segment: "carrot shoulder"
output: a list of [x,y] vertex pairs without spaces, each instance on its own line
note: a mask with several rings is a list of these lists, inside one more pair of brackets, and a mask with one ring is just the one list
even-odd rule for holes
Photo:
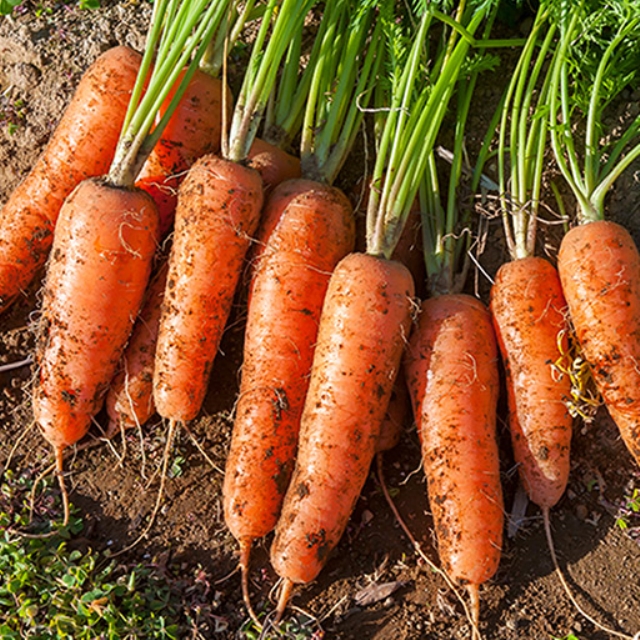
[[505,263],[498,271],[491,293],[491,312],[506,370],[510,428],[515,460],[527,494],[534,503],[543,508],[553,507],[564,493],[568,479],[570,464],[569,455],[573,421],[564,402],[571,396],[569,375],[563,375],[554,365],[560,357],[560,346],[567,348],[566,304],[557,271],[550,263],[542,258],[528,257]]
[[257,227],[263,200],[261,179],[257,171],[208,154],[195,163],[180,188],[173,243],[158,337],[154,375],[154,400],[160,416],[182,422],[195,418],[203,402],[211,369],[230,310],[245,254]]
[[632,238],[625,228],[610,221],[594,221],[574,227],[563,238],[558,256],[558,269],[576,335],[584,355],[591,368],[596,384],[613,419],[617,426],[626,445],[638,463],[640,463],[640,340],[640,256]]
[[97,179],[82,181],[63,206],[56,230],[44,287],[41,326],[36,353],[38,371],[33,402],[35,419],[47,440],[57,449],[72,445],[85,435],[95,414],[99,410],[140,306],[148,280],[156,247],[157,213],[152,199],[142,191],[113,187]]
[[84,178],[106,174],[112,160],[140,63],[141,56],[124,45],[106,51],[92,64],[83,76],[70,103],[45,150],[23,182],[16,188],[3,208],[0,217],[0,311],[4,310],[21,290],[26,288],[46,261],[53,239],[54,227],[64,200]]
[[[365,254],[353,253],[339,263],[331,278],[322,312],[310,383],[301,421],[299,448],[294,474],[287,492],[271,551],[272,565],[286,583],[307,583],[316,577],[342,535],[368,473],[410,325],[410,309],[414,288],[410,272],[400,264]],[[286,601],[281,595],[281,610]]]
[[502,542],[503,512],[496,430],[496,412],[499,384],[497,364],[497,349],[490,317],[483,304],[469,295],[451,294],[432,298],[423,303],[418,326],[411,337],[406,359],[406,372],[416,420],[421,436],[423,463],[428,482],[429,503],[433,514],[440,559],[447,574],[453,579],[469,586],[471,592],[493,575],[498,567]]

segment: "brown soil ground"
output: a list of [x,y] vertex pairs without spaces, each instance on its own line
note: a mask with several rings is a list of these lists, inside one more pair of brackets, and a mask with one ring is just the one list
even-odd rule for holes
[[[308,613],[309,636],[321,627],[327,639],[468,639],[469,626],[458,603],[441,578],[420,559],[400,529],[382,495],[378,479],[372,471],[345,535],[316,582],[295,593],[293,617]],[[201,417],[179,434],[171,460],[182,472],[168,479],[162,509],[147,538],[122,560],[159,560],[175,572],[189,574],[201,566],[212,585],[211,605],[219,630],[209,620],[200,637],[237,638],[246,619],[236,567],[236,546],[223,521],[220,494],[242,353],[243,305],[239,299],[225,334]],[[33,12],[0,22],[0,202],[5,200],[39,155],[82,73],[102,50],[119,43],[142,49],[149,11],[147,3],[103,1],[103,8],[91,13],[58,3],[43,3],[52,10],[36,18]],[[623,530],[615,524],[619,508],[640,482],[640,474],[603,409],[591,424],[575,428],[572,469],[568,491],[552,513],[552,528],[560,563],[579,602],[588,612],[607,625],[632,635],[640,631],[640,528]],[[483,636],[488,640],[546,640],[574,634],[581,640],[604,640],[613,636],[598,630],[573,607],[552,568],[539,510],[530,504],[524,521],[514,536],[506,536],[499,573],[481,589]],[[96,549],[122,549],[138,535],[155,503],[158,484],[155,472],[160,464],[166,429],[158,420],[126,438],[125,457],[122,439],[72,455],[67,462],[71,497],[86,519],[85,542]],[[431,560],[437,562],[415,428],[408,421],[400,444],[384,457],[385,476],[402,516]],[[0,375],[0,465],[18,436],[30,425],[30,382],[34,372],[27,367]],[[0,363],[18,361],[32,353],[39,300],[35,284],[0,321]],[[640,183],[632,169],[621,180],[609,202],[612,217],[628,224],[640,241]],[[251,575],[251,586],[256,610],[271,609],[270,592],[277,579],[268,564],[269,538],[256,547]],[[44,468],[50,461],[50,451],[35,428],[18,444],[13,468]],[[483,135],[502,81],[494,77],[480,88],[470,126]],[[506,506],[510,510],[518,484],[503,418],[498,425]],[[505,257],[498,220],[489,220],[487,249],[480,257],[481,266],[491,276]],[[372,604],[364,605],[356,597],[365,586],[397,582],[394,593],[380,593]],[[356,155],[340,183],[347,188],[363,173],[361,156]],[[637,111],[637,94],[624,93],[619,114]],[[489,282],[479,270],[474,280],[485,301]],[[216,466],[214,470],[194,444],[194,438]],[[552,232],[545,239],[553,255],[555,244]],[[470,136],[471,150],[479,143]]]

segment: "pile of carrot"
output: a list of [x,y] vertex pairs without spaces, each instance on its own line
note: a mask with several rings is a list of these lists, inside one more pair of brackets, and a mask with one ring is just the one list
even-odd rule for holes
[[[527,39],[508,41],[490,39],[498,2],[467,1],[447,12],[432,3],[410,9],[392,1],[327,0],[311,44],[304,28],[314,0],[270,0],[239,5],[231,0],[156,0],[144,55],[120,46],[105,53],[89,68],[43,155],[3,208],[0,226],[0,313],[9,307],[45,265],[33,398],[34,419],[53,448],[62,485],[62,451],[80,441],[106,406],[108,439],[159,414],[173,426],[195,420],[201,412],[223,333],[244,272],[249,274],[245,346],[223,490],[225,521],[239,544],[243,595],[254,624],[262,626],[249,601],[248,574],[251,544],[274,530],[270,562],[282,581],[274,622],[281,621],[295,585],[315,580],[340,540],[377,453],[395,445],[408,418],[400,411],[394,423],[392,395],[411,404],[418,432],[440,562],[449,585],[467,590],[474,638],[480,637],[480,587],[496,573],[503,543],[504,509],[496,433],[500,355],[504,366],[513,454],[523,487],[547,521],[569,482],[574,387],[565,369],[555,365],[572,344],[588,362],[599,393],[636,462],[640,462],[640,253],[626,229],[604,218],[604,195],[640,152],[638,119],[607,149],[601,148],[603,110],[615,95],[615,80],[633,78],[640,34],[640,19],[629,2],[598,7],[581,0],[572,12],[562,11],[558,0],[541,1]],[[498,161],[497,190],[509,259],[495,274],[488,306],[468,291],[470,239],[477,221],[458,198],[463,176],[465,129],[478,79],[496,64],[488,48],[520,47],[517,65],[471,175],[470,191],[478,192],[492,144]],[[576,226],[563,236],[556,264],[535,255],[548,147],[577,204]],[[362,239],[348,198],[334,184],[367,117],[375,134],[374,165],[365,185],[367,209]],[[258,21],[240,92],[235,100],[226,83],[224,57],[252,19]],[[445,171],[435,151],[447,116],[454,122],[452,158],[445,200],[438,183]],[[420,211],[422,269],[410,270],[398,248],[404,237],[416,238],[410,211]],[[576,114],[584,113],[585,140],[574,139]],[[574,63],[580,56],[595,62],[587,70]],[[569,88],[590,85],[586,96]],[[300,154],[289,153],[299,139]]]

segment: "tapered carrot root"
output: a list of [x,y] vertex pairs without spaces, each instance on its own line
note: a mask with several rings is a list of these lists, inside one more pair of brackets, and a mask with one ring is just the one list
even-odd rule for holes
[[157,212],[152,200],[145,192],[114,187],[92,178],[81,183],[63,206],[57,226],[43,294],[41,329],[36,354],[38,373],[33,400],[34,416],[46,439],[57,449],[73,445],[87,433],[93,415],[99,410],[142,302],[156,248]]
[[45,262],[53,240],[54,227],[64,200],[79,183],[87,177],[105,175],[111,163],[141,59],[140,55],[127,47],[119,46],[105,52],[92,64],[82,78],[71,101],[45,150],[23,182],[14,191],[0,213],[0,311],[4,310],[21,290],[28,286]]
[[596,221],[575,227],[564,236],[558,256],[558,269],[576,336],[585,358],[590,366],[598,389],[626,445],[639,464],[640,462],[640,255],[628,231],[619,225],[609,221]]
[[123,430],[142,425],[155,413],[155,405],[153,401],[153,377],[155,354],[162,304],[166,283],[168,264],[164,262],[148,288],[145,301],[135,324],[129,341],[120,361],[119,370],[110,385],[105,402],[109,420],[105,435],[108,439]]
[[301,414],[308,386],[321,309],[331,274],[339,260],[353,249],[355,233],[351,207],[345,196],[337,189],[309,180],[292,180],[279,185],[267,201],[264,214],[266,220],[278,219],[277,225],[264,227],[257,240],[262,248],[259,259],[254,265],[245,341],[241,384],[223,491],[226,523],[237,540],[252,540],[265,535],[275,526],[293,468]]
[[272,565],[285,582],[306,583],[314,579],[327,561],[329,554],[341,537],[368,473],[410,325],[410,311],[414,289],[411,275],[403,265],[369,255],[354,253],[343,259],[333,273],[323,308],[309,387],[302,418],[296,467],[287,493],[271,551]]
[[[223,81],[201,71],[197,70],[189,83],[181,100],[169,121],[160,139],[146,161],[137,179],[136,185],[145,190],[154,198],[158,207],[160,220],[160,235],[164,236],[173,222],[177,200],[178,188],[190,166],[203,155],[218,152],[220,148],[223,102]],[[167,97],[158,117],[162,117],[174,95],[173,90]],[[227,89],[227,108],[229,115],[232,104],[231,96]]]
[[509,421],[515,460],[524,486],[530,499],[539,506],[549,508],[556,504],[564,492],[568,479],[570,463],[569,458],[572,427],[572,419],[564,402],[570,397],[570,379],[552,366],[560,357],[560,345],[567,342],[566,304],[557,272],[549,262],[541,258],[529,257],[506,263],[499,269],[491,293],[491,312],[506,370],[509,408]]
[[472,594],[484,582],[493,576],[499,564],[502,539],[503,509],[496,438],[496,409],[499,385],[497,363],[497,349],[490,316],[482,303],[468,295],[451,295],[438,296],[423,303],[419,323],[411,338],[406,358],[406,372],[417,424],[421,432],[423,463],[428,482],[429,503],[433,514],[440,560],[446,573],[455,581],[469,586]]
[[202,405],[211,369],[228,316],[245,255],[257,226],[263,201],[261,178],[255,170],[210,155],[202,158],[193,165],[180,189],[173,244],[169,260],[169,269],[157,345],[154,375],[154,399],[158,413],[163,417],[182,422],[195,418]]

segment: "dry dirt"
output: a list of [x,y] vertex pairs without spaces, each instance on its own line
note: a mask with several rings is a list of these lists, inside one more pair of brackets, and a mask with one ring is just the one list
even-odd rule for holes
[[[441,580],[417,557],[382,497],[378,480],[372,472],[343,539],[316,582],[299,591],[292,602],[318,621],[327,639],[464,639],[470,635],[460,606]],[[101,9],[90,13],[59,3],[43,3],[52,10],[36,17],[33,12],[0,22],[0,200],[5,200],[43,148],[82,71],[106,48],[123,42],[141,50],[150,7],[145,3],[103,1]],[[122,562],[155,559],[177,572],[192,573],[200,565],[212,585],[212,600],[220,631],[216,633],[211,619],[202,629],[204,638],[236,638],[246,618],[237,574],[231,574],[236,564],[236,547],[222,520],[220,491],[242,352],[243,308],[239,299],[226,332],[201,417],[191,425],[191,434],[219,469],[214,469],[203,457],[186,431],[180,434],[171,460],[182,472],[168,479],[162,510],[147,539],[124,557]],[[581,605],[603,623],[632,635],[640,631],[640,541],[614,523],[618,507],[640,482],[640,474],[604,410],[592,424],[575,428],[571,480],[565,496],[552,512],[553,533],[561,565]],[[514,537],[506,537],[499,572],[482,590],[482,630],[486,640],[547,639],[573,634],[581,640],[603,640],[612,636],[593,627],[571,604],[554,573],[538,510],[529,504],[526,519]],[[107,445],[77,453],[67,461],[72,500],[86,517],[85,543],[96,549],[122,549],[139,534],[156,499],[158,467],[166,430],[158,421],[146,426],[142,434],[129,434],[122,464]],[[437,562],[415,428],[408,423],[399,446],[384,457],[384,470],[400,512],[430,558]],[[31,423],[29,387],[33,371],[26,367],[0,375],[0,465],[9,448]],[[0,319],[0,363],[22,360],[31,353],[38,314],[37,285]],[[640,186],[633,170],[624,176],[610,200],[611,216],[629,224],[640,241]],[[269,597],[276,578],[268,565],[268,538],[256,548],[250,584],[257,610],[271,609]],[[50,461],[50,451],[34,428],[18,447],[12,466],[44,468]],[[516,479],[504,420],[499,423],[505,501],[510,510],[516,488]],[[496,97],[500,79],[491,79],[480,90],[472,120],[472,130],[484,132],[489,114],[483,110]],[[489,249],[480,260],[490,276],[504,257],[498,221],[489,223]],[[400,582],[398,590],[365,607],[354,598],[365,585]],[[345,187],[361,174],[358,156],[341,180]],[[625,93],[621,111],[630,104],[637,110],[637,94]],[[480,294],[486,296],[488,281],[480,274]],[[120,455],[124,446],[119,438],[113,445]],[[469,146],[478,145],[470,135]]]

